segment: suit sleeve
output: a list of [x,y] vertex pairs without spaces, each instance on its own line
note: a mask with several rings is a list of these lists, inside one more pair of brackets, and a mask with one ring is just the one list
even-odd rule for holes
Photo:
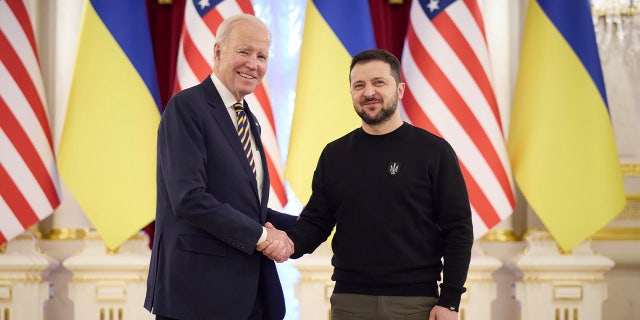
[[[186,95],[182,93],[173,97],[165,111],[158,132],[158,163],[160,167],[158,180],[162,177],[173,212],[178,218],[189,223],[231,246],[248,254],[255,252],[255,245],[262,232],[261,225],[228,203],[224,203],[218,200],[211,190],[212,182],[208,179],[218,179],[223,187],[239,188],[229,182],[230,169],[226,168],[220,169],[212,176],[212,159],[207,158],[217,146],[206,133],[213,124],[205,120],[213,118],[202,105],[208,106],[206,101],[197,95]],[[236,204],[256,202],[250,192],[237,192]]]

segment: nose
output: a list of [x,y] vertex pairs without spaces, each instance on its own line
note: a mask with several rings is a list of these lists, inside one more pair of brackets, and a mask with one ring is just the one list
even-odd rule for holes
[[257,69],[259,64],[259,58],[255,55],[250,55],[247,60],[246,62],[246,66],[252,69]]
[[372,86],[366,86],[363,92],[364,97],[366,98],[370,98],[374,97],[376,93]]

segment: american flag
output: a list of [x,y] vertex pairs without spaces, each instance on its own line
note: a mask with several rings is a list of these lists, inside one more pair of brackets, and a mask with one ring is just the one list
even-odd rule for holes
[[412,123],[446,139],[456,151],[468,190],[472,211],[475,237],[479,238],[512,213],[515,205],[510,168],[499,110],[492,86],[488,50],[481,11],[476,0],[414,0],[410,12],[410,19],[402,59],[402,72],[407,86],[402,102],[406,118]]
[[45,96],[34,34],[27,8],[26,1],[16,0],[0,1],[0,244],[10,240],[21,233],[27,228],[50,215],[60,203],[59,184],[53,149],[52,137],[48,120]]
[[[179,46],[175,86],[174,92],[196,85],[213,72],[213,51],[215,40],[215,34],[219,26],[226,17],[241,13],[255,14],[250,0],[227,0],[219,1],[197,0],[186,0],[184,23]],[[278,209],[283,207],[288,202],[283,180],[282,164],[276,136],[274,119],[266,85],[266,80],[261,84],[253,93],[245,98],[261,125],[261,139],[264,146],[271,185],[270,189],[269,206]]]

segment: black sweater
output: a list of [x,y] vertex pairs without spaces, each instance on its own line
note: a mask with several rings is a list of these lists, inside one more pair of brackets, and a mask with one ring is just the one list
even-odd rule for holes
[[[470,207],[466,188],[455,153],[446,141],[422,129],[404,123],[401,127],[386,135],[369,135],[360,128],[328,144],[322,152],[313,177],[312,194],[295,227],[287,232],[295,244],[295,258],[312,252],[327,239],[335,226],[335,233],[332,240],[335,292],[377,295],[438,296],[437,283],[443,270],[443,280],[438,305],[457,310],[467,275],[473,238]],[[444,256],[444,271],[441,260]]]

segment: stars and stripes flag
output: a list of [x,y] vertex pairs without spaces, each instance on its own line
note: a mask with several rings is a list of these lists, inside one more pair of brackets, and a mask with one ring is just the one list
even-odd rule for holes
[[481,11],[476,0],[414,0],[410,12],[410,19],[402,59],[402,73],[407,86],[402,102],[406,118],[412,123],[444,138],[452,145],[458,156],[469,194],[473,217],[474,235],[478,239],[502,220],[512,214],[515,204],[510,168],[499,110],[492,86],[488,50]]
[[[221,1],[197,0],[188,0],[186,3],[184,21],[178,52],[174,92],[196,85],[212,73],[215,36],[218,27],[226,17],[241,13],[255,14],[250,0],[225,0]],[[282,164],[276,136],[275,125],[272,109],[265,79],[254,93],[245,97],[261,126],[261,139],[264,146],[270,181],[270,189],[269,206],[278,209],[286,205],[287,201],[286,191],[284,186]]]
[[60,203],[60,197],[58,177],[53,151],[53,145],[46,107],[46,101],[33,29],[27,9],[27,1],[19,0],[0,1],[0,244],[10,240],[21,233],[27,228],[50,215]]

